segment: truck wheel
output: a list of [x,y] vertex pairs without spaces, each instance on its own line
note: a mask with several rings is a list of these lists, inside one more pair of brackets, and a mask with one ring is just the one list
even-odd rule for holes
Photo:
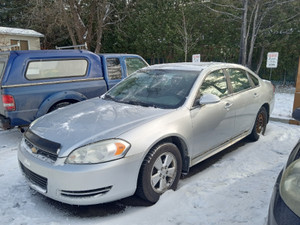
[[175,144],[169,143],[162,143],[162,144],[151,150],[145,158],[141,168],[138,180],[138,185],[137,189],[136,194],[142,198],[152,203],[154,203],[158,201],[161,194],[170,189],[175,190],[177,186],[181,174],[182,166],[182,160],[181,155],[178,149]]
[[49,109],[48,113],[53,111],[59,108],[61,108],[67,106],[71,104],[70,102],[60,102],[58,103],[57,103],[54,105]]

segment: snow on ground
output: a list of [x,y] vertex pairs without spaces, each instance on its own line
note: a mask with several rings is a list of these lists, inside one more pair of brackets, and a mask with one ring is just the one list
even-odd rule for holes
[[[70,224],[79,225],[83,224],[92,225],[99,224],[112,225],[127,224],[146,225],[150,224],[167,225],[179,224],[186,225],[233,225],[237,224],[258,225],[265,224],[269,202],[276,177],[284,165],[290,152],[300,137],[300,126],[271,121],[268,126],[266,133],[258,142],[251,143],[244,140],[229,148],[217,155],[192,168],[189,175],[180,181],[178,191],[169,191],[162,196],[158,203],[152,206],[146,206],[142,201],[133,197],[107,204],[80,207],[67,205],[50,200],[30,189],[26,183],[18,167],[17,156],[17,149],[18,143],[21,138],[21,134],[18,130],[0,131],[0,224],[24,225],[41,224],[59,225]],[[290,117],[292,107],[293,95],[277,92],[275,107],[272,117]]]
[[274,109],[271,115],[272,117],[282,119],[291,119],[291,116],[293,108],[294,98],[295,88],[290,88],[276,87],[275,98],[275,102]]

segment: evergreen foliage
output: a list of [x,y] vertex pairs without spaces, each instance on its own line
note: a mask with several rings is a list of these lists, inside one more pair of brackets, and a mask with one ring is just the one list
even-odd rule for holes
[[267,52],[279,51],[279,61],[278,68],[272,70],[272,79],[284,81],[294,81],[297,73],[298,62],[300,54],[300,0],[294,0],[192,0],[72,0],[2,0],[0,4],[0,25],[10,27],[31,28],[46,35],[42,43],[44,48],[53,48],[57,46],[87,43],[90,50],[97,52],[120,52],[141,54],[151,64],[168,62],[191,61],[193,54],[201,54],[201,61],[219,61],[236,63],[241,62],[242,34],[243,25],[247,35],[244,44],[245,57],[244,64],[256,71],[264,78],[269,78],[271,70],[266,68],[266,58]]

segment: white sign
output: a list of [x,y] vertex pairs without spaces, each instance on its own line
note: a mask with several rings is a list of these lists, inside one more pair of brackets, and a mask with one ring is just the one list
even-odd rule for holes
[[201,61],[201,57],[200,54],[194,54],[192,57],[192,61],[193,63],[197,63]]
[[278,62],[278,57],[279,53],[277,52],[269,52],[267,56],[267,63],[266,67],[269,68],[277,68]]

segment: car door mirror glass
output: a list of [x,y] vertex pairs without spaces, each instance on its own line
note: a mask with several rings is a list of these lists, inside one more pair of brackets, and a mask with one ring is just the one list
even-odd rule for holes
[[213,94],[203,94],[199,100],[200,105],[212,104],[220,102],[220,98],[217,96]]
[[300,121],[300,108],[296,108],[293,113],[292,116],[293,118],[299,121]]

